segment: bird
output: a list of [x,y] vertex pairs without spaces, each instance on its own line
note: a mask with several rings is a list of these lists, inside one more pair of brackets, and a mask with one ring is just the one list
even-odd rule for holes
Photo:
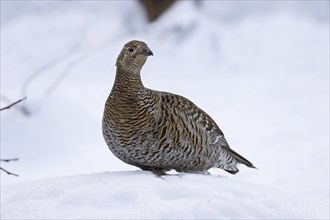
[[145,87],[142,82],[140,72],[148,57],[154,55],[145,42],[136,40],[132,40],[124,45],[116,61],[116,74],[113,86],[105,104],[102,122],[102,130],[104,139],[110,150],[116,157],[126,163],[147,171],[162,175],[169,171],[174,170],[178,172],[197,173],[207,173],[210,168],[220,168],[231,174],[235,174],[239,171],[236,165],[243,164],[251,168],[255,168],[252,163],[230,148],[225,136],[216,123],[210,116],[191,101],[185,97],[167,92],[156,91]]

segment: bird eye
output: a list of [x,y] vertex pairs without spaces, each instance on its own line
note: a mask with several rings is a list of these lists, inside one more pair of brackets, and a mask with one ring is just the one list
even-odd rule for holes
[[130,52],[134,52],[134,49],[132,48],[128,48],[129,53]]

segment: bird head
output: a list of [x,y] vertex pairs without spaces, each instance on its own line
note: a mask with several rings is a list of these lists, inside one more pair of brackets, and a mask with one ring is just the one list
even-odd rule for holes
[[153,55],[152,51],[148,48],[147,44],[141,41],[134,40],[125,44],[118,57],[116,63],[117,68],[133,73],[139,73],[141,69],[146,61],[148,57],[148,56]]

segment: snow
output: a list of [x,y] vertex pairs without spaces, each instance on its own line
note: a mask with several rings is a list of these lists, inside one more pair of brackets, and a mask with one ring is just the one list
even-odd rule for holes
[[268,219],[279,219],[283,218],[290,219],[299,219],[320,218],[320,215],[313,206],[296,198],[291,197],[278,190],[238,181],[223,177],[201,175],[195,174],[185,174],[156,177],[151,173],[142,171],[127,171],[125,172],[109,172],[94,174],[55,178],[14,185],[5,187],[2,196],[2,218],[29,219],[146,219],[235,219],[239,218]]
[[[1,1],[1,107],[26,95],[28,99],[19,105],[28,109],[30,113],[28,117],[13,109],[1,112],[1,158],[19,158],[19,162],[1,163],[2,167],[20,175],[18,179],[1,172],[1,218],[27,218],[37,208],[36,216],[59,218],[68,214],[90,215],[98,219],[97,210],[103,210],[99,215],[121,218],[124,211],[119,201],[134,200],[132,213],[144,209],[135,200],[152,201],[150,212],[141,211],[141,217],[168,218],[172,217],[275,218],[329,217],[329,2],[324,1],[308,2],[249,3],[204,1],[200,9],[188,1],[181,1],[154,23],[148,24],[138,3],[131,1],[110,2],[34,1]],[[163,180],[141,172],[115,158],[108,149],[101,134],[101,121],[104,103],[112,86],[115,70],[114,63],[123,44],[132,39],[145,40],[155,55],[149,58],[142,71],[142,80],[147,87],[183,95],[191,100],[211,115],[224,132],[231,147],[250,160],[259,170],[254,170],[241,166],[238,174],[234,176],[217,169],[210,170],[214,176],[190,175],[168,176]],[[150,188],[139,191],[135,187],[127,185],[134,192],[107,188],[100,184],[117,182],[114,187],[135,183]],[[203,198],[215,201],[215,206],[203,201],[204,212],[195,213],[197,200],[191,192],[197,192]],[[101,195],[101,189],[114,199],[113,216],[105,207],[108,200]],[[177,202],[170,204],[163,194],[170,196],[181,195]],[[259,201],[258,206],[249,206],[248,201]],[[84,192],[89,192],[90,199],[83,200]],[[300,199],[316,207],[300,204]],[[72,213],[68,211],[71,205],[77,208]],[[71,175],[94,173],[98,174],[74,176]],[[81,210],[84,205],[89,205],[89,209]],[[182,190],[181,185],[185,186],[190,190]],[[176,186],[180,189],[167,192]],[[217,191],[219,195],[211,197]]]

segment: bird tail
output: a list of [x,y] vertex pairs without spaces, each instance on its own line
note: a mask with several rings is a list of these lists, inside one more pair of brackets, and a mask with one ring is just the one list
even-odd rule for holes
[[238,161],[236,162],[243,164],[247,166],[248,167],[253,168],[257,169],[256,168],[252,163],[242,156],[233,150],[228,147],[226,150]]
[[229,146],[222,146],[223,151],[222,152],[218,162],[216,163],[216,167],[221,168],[228,172],[232,174],[236,174],[239,171],[237,167],[237,164],[243,164],[251,168],[256,168],[252,163],[236,152],[228,147]]

